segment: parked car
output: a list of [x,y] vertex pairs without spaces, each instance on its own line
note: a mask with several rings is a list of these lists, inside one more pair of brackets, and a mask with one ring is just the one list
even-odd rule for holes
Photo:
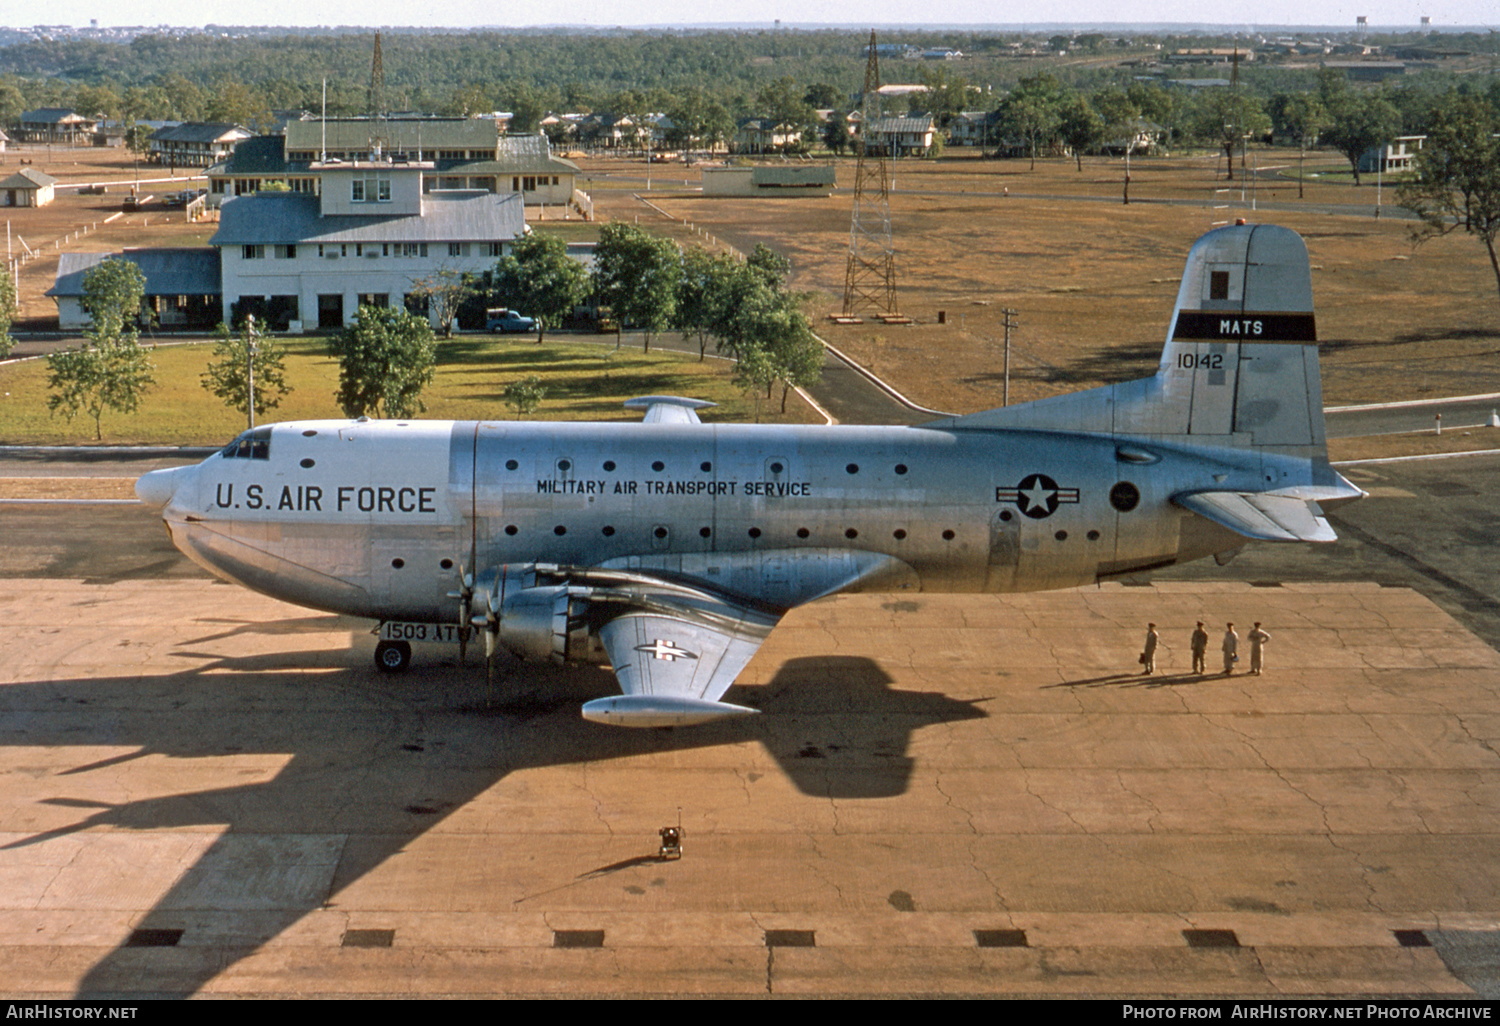
[[521,315],[513,310],[490,310],[487,315],[486,330],[493,333],[521,333],[536,331],[536,319]]

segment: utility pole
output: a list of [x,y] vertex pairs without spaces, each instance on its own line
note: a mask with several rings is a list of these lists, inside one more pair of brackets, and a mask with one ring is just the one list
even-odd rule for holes
[[1004,308],[1002,311],[1004,319],[1003,323],[1004,331],[1004,371],[1003,406],[1008,406],[1009,400],[1011,336],[1013,330],[1019,327],[1016,310],[1012,308]]
[[251,430],[255,427],[254,361],[257,354],[257,341],[255,331],[255,320],[253,314],[248,314],[246,320],[248,388],[248,425]]

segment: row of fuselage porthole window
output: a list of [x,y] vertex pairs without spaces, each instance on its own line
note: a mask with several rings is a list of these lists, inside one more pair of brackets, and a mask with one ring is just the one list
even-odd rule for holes
[[[565,459],[557,461],[558,472],[567,473],[572,469],[571,461]],[[781,463],[777,462],[771,464],[769,468],[773,474],[780,474],[785,469]],[[300,461],[301,468],[309,469],[315,466],[315,459],[305,458]],[[519,462],[513,459],[506,462],[506,469],[511,472],[519,469]],[[858,464],[851,463],[846,466],[846,472],[852,475],[858,473],[860,469]],[[616,468],[615,461],[605,461],[602,468],[606,472],[613,472]],[[665,470],[665,462],[655,461],[652,465],[653,472],[661,472]],[[906,464],[897,464],[894,468],[896,474],[905,475],[908,471]],[[712,463],[705,461],[700,464],[700,470],[705,473],[712,472]],[[239,443],[238,439],[225,449],[225,455],[234,455],[234,450]],[[310,431],[303,434],[314,434]]]
[[[573,469],[571,459],[559,459],[556,464],[559,473],[566,474]],[[607,473],[613,472],[618,468],[614,460],[605,460],[602,465],[603,471]],[[781,462],[772,462],[768,468],[773,474],[780,474],[786,469]],[[516,459],[508,459],[505,465],[506,471],[516,471],[521,466]],[[651,464],[652,471],[659,473],[665,471],[666,465],[664,461],[658,460]],[[704,473],[711,473],[713,468],[711,461],[704,461],[699,464],[699,470]],[[845,469],[849,475],[860,473],[860,466],[855,463],[848,463]],[[893,469],[898,476],[907,474],[909,468],[904,464],[896,464]]]
[[[671,532],[664,525],[653,528],[653,536],[660,541],[666,539]],[[899,528],[893,531],[892,537],[897,541],[904,541],[908,536],[907,530]],[[812,536],[809,528],[803,527],[797,529],[796,534],[799,539],[806,540]],[[940,536],[946,541],[953,541],[958,536],[953,529],[945,529]],[[763,533],[759,527],[752,527],[746,532],[751,539],[759,539]],[[600,530],[603,537],[613,537],[617,530],[612,526],[606,525]],[[844,538],[851,540],[858,538],[859,531],[853,528],[844,530]],[[519,533],[520,528],[513,524],[504,528],[506,535],[513,537]],[[1054,533],[1056,541],[1065,541],[1070,536],[1067,530],[1059,530]],[[1102,534],[1097,530],[1089,530],[1086,534],[1088,541],[1098,541]],[[708,540],[712,535],[712,529],[705,526],[699,529],[699,536]],[[561,536],[567,535],[567,526],[558,525],[553,528],[554,535]],[[444,570],[452,570],[453,560],[446,558],[440,561],[440,567]],[[401,569],[405,566],[405,560],[399,557],[392,560],[392,568]],[[1012,519],[1008,510],[1000,514],[1003,520]]]

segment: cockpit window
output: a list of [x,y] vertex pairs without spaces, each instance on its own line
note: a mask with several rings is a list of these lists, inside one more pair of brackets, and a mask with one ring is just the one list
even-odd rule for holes
[[244,432],[226,446],[221,452],[222,458],[234,458],[264,460],[269,459],[272,427],[267,426]]

